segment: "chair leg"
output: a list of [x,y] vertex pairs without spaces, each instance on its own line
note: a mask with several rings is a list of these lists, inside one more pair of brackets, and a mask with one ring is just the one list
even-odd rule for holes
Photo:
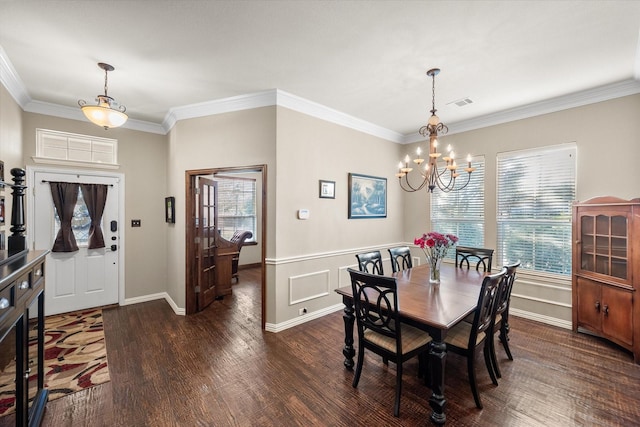
[[494,359],[492,341],[493,343],[493,336],[485,337],[485,342],[483,351],[485,363],[493,384],[498,386],[498,382],[496,376],[496,372],[494,364]]
[[360,376],[361,375],[364,358],[364,350],[363,346],[359,343],[358,350],[358,356],[356,368],[354,375],[352,386],[356,388],[359,382]]
[[387,365],[388,367],[388,358],[384,357],[383,358],[383,364]]
[[[489,353],[491,356],[491,366],[493,367],[493,371],[498,378],[502,378],[502,372],[500,372],[500,366],[498,366],[498,357],[496,354],[496,343],[494,334],[492,334],[490,341],[488,338],[487,342],[489,349]],[[485,352],[487,349],[485,346]]]
[[475,370],[474,362],[475,356],[475,352],[470,353],[472,354],[468,354],[467,360],[469,381],[473,395],[476,405],[479,409],[483,408],[478,391]]
[[402,383],[403,365],[402,360],[397,360],[396,366],[397,370],[396,381],[396,392],[394,410],[394,417],[399,417],[400,407],[400,400],[402,388]]
[[508,342],[509,340],[508,334],[509,332],[509,327],[508,323],[505,322],[505,323],[501,325],[500,332],[500,340],[502,344],[509,359],[509,360],[513,360],[513,357],[510,350]]

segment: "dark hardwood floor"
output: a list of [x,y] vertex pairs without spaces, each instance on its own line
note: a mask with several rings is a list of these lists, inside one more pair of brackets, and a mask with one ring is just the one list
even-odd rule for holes
[[[342,311],[275,334],[260,331],[259,269],[240,271],[240,283],[233,286],[233,295],[215,302],[203,312],[189,317],[176,316],[166,302],[158,301],[104,310],[104,320],[111,382],[48,403],[43,426],[430,426],[427,400],[430,392],[416,376],[417,360],[406,363],[400,417],[393,418],[395,365],[384,366],[380,358],[368,353],[358,389],[351,387],[353,373],[343,368],[343,328]],[[446,386],[448,426],[640,426],[640,366],[634,364],[629,353],[601,339],[513,317],[510,343],[515,360],[509,362],[500,346],[498,350],[503,377],[497,387],[492,385],[480,354],[478,358],[478,382],[485,409],[476,409],[468,382],[465,361],[453,354],[448,356]]]

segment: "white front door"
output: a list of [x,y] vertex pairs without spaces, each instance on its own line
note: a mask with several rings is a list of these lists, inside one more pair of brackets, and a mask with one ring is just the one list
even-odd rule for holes
[[107,173],[101,174],[79,173],[54,170],[44,171],[35,170],[30,185],[34,188],[31,218],[31,229],[27,231],[30,240],[34,242],[34,249],[52,249],[59,225],[55,211],[49,183],[53,181],[109,185],[106,203],[102,219],[105,248],[87,249],[88,225],[88,216],[81,190],[72,223],[79,250],[71,253],[51,252],[47,255],[46,266],[45,314],[49,315],[118,303],[119,297],[120,260],[121,240],[120,205],[120,175]]

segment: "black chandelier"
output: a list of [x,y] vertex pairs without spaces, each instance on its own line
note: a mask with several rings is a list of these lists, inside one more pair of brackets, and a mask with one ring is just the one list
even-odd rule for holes
[[[471,155],[467,156],[467,167],[463,169],[467,174],[466,182],[460,186],[459,175],[454,153],[451,146],[447,146],[447,155],[443,156],[444,165],[439,170],[438,159],[442,156],[438,149],[438,135],[448,133],[448,127],[442,123],[436,114],[435,101],[435,77],[441,70],[437,68],[427,70],[427,75],[432,77],[432,104],[431,115],[427,124],[419,129],[420,135],[429,138],[428,160],[424,168],[420,173],[423,181],[417,185],[412,185],[409,180],[409,173],[414,169],[410,165],[411,158],[407,155],[404,160],[399,163],[397,176],[402,190],[409,192],[418,191],[425,187],[431,194],[436,187],[445,192],[460,190],[466,187],[475,168],[471,166]],[[417,156],[412,162],[419,166],[426,161],[421,157],[422,151],[418,146],[417,151]]]

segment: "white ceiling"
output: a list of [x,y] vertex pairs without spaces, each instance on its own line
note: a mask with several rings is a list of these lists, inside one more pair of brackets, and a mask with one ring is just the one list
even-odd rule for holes
[[[640,93],[640,1],[151,1],[54,1],[49,0],[1,1],[0,6],[0,79],[26,110],[43,112],[76,111],[78,98],[90,101],[103,92],[104,76],[96,62],[107,62],[116,68],[109,76],[109,94],[126,107],[131,120],[164,125],[172,109],[276,89],[408,137],[426,123],[431,107],[431,79],[424,74],[429,67],[443,69],[436,79],[436,108],[444,124],[475,123],[476,128],[505,112],[533,114],[532,106],[556,109],[632,93]],[[474,102],[461,108],[450,102],[469,97]]]

